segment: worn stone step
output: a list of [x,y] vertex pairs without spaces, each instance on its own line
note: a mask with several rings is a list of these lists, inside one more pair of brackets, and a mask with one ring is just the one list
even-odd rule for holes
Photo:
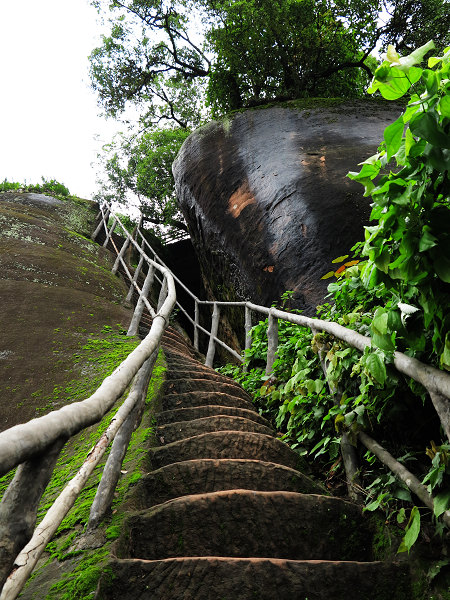
[[274,432],[271,428],[242,417],[236,416],[218,415],[200,418],[190,421],[182,421],[159,426],[155,430],[157,440],[163,445],[205,433],[209,432],[230,430],[237,431],[243,431],[260,433],[273,436]]
[[[167,363],[171,366],[186,365],[194,363],[200,366],[207,368],[212,368],[210,367],[206,367],[206,365],[195,358],[191,356],[179,356],[179,353],[173,352],[172,348],[168,347],[166,351],[165,351]],[[189,347],[193,350],[192,346]]]
[[188,356],[193,357],[194,355],[193,351],[183,342],[169,338],[164,338],[163,336],[162,342],[163,348],[169,347],[174,350],[178,352],[180,356]]
[[133,559],[110,559],[106,573],[101,577],[95,598],[99,600],[204,600],[410,600],[412,596],[407,567],[403,564],[372,562],[350,562],[305,560],[301,561],[267,558],[190,557],[148,561]]
[[280,440],[268,435],[257,433],[234,431],[222,431],[203,434],[151,449],[148,454],[149,470],[155,470],[161,467],[172,463],[199,458],[253,459],[280,464],[295,469],[304,470],[305,465],[300,456]]
[[240,489],[246,489],[260,491],[274,491],[281,490],[302,493],[322,494],[326,492],[321,486],[299,471],[273,463],[249,459],[194,459],[168,465],[150,473],[140,479],[133,489],[133,500],[137,509],[144,509],[184,495],[199,494],[223,490]]
[[266,426],[270,428],[270,423],[263,417],[254,410],[250,410],[241,408],[217,405],[206,405],[190,408],[183,408],[165,411],[157,414],[155,418],[158,425],[163,425],[169,423],[180,421],[187,421],[205,417],[219,415],[238,416],[246,418]]
[[163,338],[164,338],[177,341],[182,343],[191,348],[193,348],[192,344],[180,333],[171,327],[169,327],[164,331]]
[[[179,356],[175,353],[173,353],[172,348],[168,347],[166,351],[165,350],[166,355],[166,359],[169,364],[178,364],[178,362]],[[195,360],[199,364],[205,365],[194,358],[186,356],[182,356],[184,357],[181,357],[181,362],[186,361],[190,361]],[[194,354],[196,352],[192,345],[188,344],[190,348],[194,351]]]
[[172,327],[170,326],[168,327],[167,327],[164,333],[164,335],[171,337],[180,341],[182,341],[187,344],[190,345],[187,341],[185,337],[178,331]]
[[218,392],[231,394],[246,400],[251,401],[250,396],[237,383],[230,381],[230,383],[214,381],[202,378],[197,378],[175,379],[170,378],[170,374],[169,372],[167,378],[164,384],[164,389],[166,394],[174,393],[197,392]]
[[178,370],[187,370],[194,369],[200,371],[206,372],[210,372],[219,373],[210,367],[205,365],[195,358],[187,356],[183,356],[172,354],[169,356],[166,351],[166,360],[169,369]]
[[171,381],[180,380],[186,381],[190,379],[201,380],[205,380],[232,385],[240,388],[239,384],[231,379],[212,370],[206,369],[197,369],[193,368],[189,369],[175,369],[169,368],[167,372],[167,380]]
[[168,366],[169,370],[190,370],[192,369],[196,371],[207,372],[211,372],[219,374],[213,369],[203,364],[196,359],[186,356],[174,355],[166,353],[166,359]]
[[167,333],[167,330],[162,337],[162,341],[163,345],[166,345],[172,348],[172,347],[176,346],[179,348],[183,348],[189,356],[194,356],[194,350],[191,345],[186,342],[182,336],[175,334]]
[[165,393],[161,399],[161,406],[163,411],[184,408],[189,408],[213,404],[218,405],[254,410],[253,404],[247,399],[234,395],[234,393],[225,393],[221,391],[216,392],[204,391],[199,392],[191,391],[193,392],[175,393]]
[[352,560],[369,561],[372,556],[372,536],[359,506],[335,497],[315,495],[306,495],[293,492],[240,490],[236,489],[181,497],[131,515],[126,519],[116,549],[117,557],[153,559],[190,556],[268,557],[301,560]]

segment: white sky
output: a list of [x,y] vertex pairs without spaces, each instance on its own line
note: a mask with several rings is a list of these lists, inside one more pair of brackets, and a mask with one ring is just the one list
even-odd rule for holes
[[99,45],[102,29],[95,10],[87,0],[0,0],[0,180],[40,182],[42,176],[64,183],[72,193],[89,199],[95,191],[96,167],[92,165],[103,143],[109,141],[120,126],[100,116],[95,94],[89,87],[88,56],[93,48]]

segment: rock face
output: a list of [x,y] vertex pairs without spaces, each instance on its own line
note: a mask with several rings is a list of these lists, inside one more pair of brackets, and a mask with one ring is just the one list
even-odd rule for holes
[[368,223],[370,211],[368,199],[362,197],[361,186],[344,177],[349,170],[359,170],[358,163],[375,153],[383,135],[383,129],[400,115],[400,107],[373,101],[352,102],[320,101],[301,107],[298,103],[239,113],[220,122],[213,122],[195,131],[185,142],[173,166],[179,202],[200,260],[204,281],[209,283],[209,294],[219,299],[249,299],[268,306],[287,290],[294,290],[294,305],[310,313],[324,298],[327,283],[319,278],[331,268],[331,260],[348,252],[352,245],[363,238],[363,225]]
[[127,328],[132,312],[121,305],[127,291],[123,281],[110,273],[113,260],[110,252],[88,239],[94,228],[97,205],[87,200],[73,199],[62,200],[41,194],[6,192],[0,194],[0,379],[0,431],[40,415],[76,399],[82,401],[85,387],[101,367],[83,347],[92,339],[103,339],[106,335],[103,331],[104,325],[110,332],[119,325]]

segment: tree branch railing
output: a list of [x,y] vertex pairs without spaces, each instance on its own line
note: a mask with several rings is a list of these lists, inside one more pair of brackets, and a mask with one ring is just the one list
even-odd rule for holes
[[[144,382],[148,380],[166,327],[174,307],[178,308],[193,328],[192,340],[195,350],[200,350],[200,333],[207,338],[206,365],[213,367],[216,347],[220,346],[238,361],[244,363],[243,355],[218,337],[223,308],[239,308],[244,310],[245,350],[251,347],[252,313],[268,316],[269,323],[266,374],[272,373],[278,344],[278,321],[283,320],[309,329],[314,333],[320,331],[326,332],[362,352],[371,345],[371,339],[335,323],[258,305],[248,301],[228,302],[201,300],[172,272],[149,244],[139,226],[130,234],[109,205],[105,204],[100,207],[98,224],[92,236],[94,240],[104,228],[106,246],[110,241],[117,256],[112,270],[115,274],[120,267],[129,281],[129,289],[125,301],[129,303],[137,292],[137,301],[127,335],[137,335],[145,307],[152,318],[150,330],[140,344],[88,399],[68,405],[58,410],[0,433],[0,476],[21,465],[0,504],[0,530],[12,543],[0,547],[0,585],[5,581],[0,600],[13,600],[17,597],[48,542],[77,498],[93,469],[100,461],[110,442],[118,435],[127,446],[129,440],[130,418],[134,424],[141,407]],[[37,505],[53,469],[62,442],[89,426],[98,423],[111,409],[135,378],[130,392],[108,428],[91,451],[75,477],[68,483],[20,553],[24,535],[14,537],[11,529],[12,513],[15,521],[35,519]],[[430,395],[446,435],[450,440],[450,375],[399,352],[394,353],[394,366],[399,372],[422,384]],[[364,432],[360,432],[358,440],[372,452],[432,510],[433,498],[417,478]],[[101,519],[110,500],[124,453],[123,446],[113,452],[115,462],[107,467],[108,474],[100,485],[91,513],[88,527],[95,527]],[[137,253],[139,261],[133,273],[125,259],[126,251],[131,245]],[[177,285],[192,299],[192,312],[181,305],[176,294]],[[210,309],[211,330],[201,324],[201,310],[204,306]],[[113,235],[119,227],[124,238],[120,251],[116,246]],[[33,503],[21,504],[19,496],[25,491],[34,498]],[[156,282],[159,287],[155,296],[156,310],[148,300]],[[450,528],[450,509],[440,517]],[[347,475],[350,495],[352,488]],[[139,278],[145,279],[141,288]]]
[[[196,350],[200,347],[199,338],[201,333],[207,337],[207,349],[205,361],[206,366],[213,366],[216,347],[219,346],[240,362],[244,362],[243,356],[218,337],[220,318],[220,308],[240,307],[245,310],[244,318],[245,350],[251,347],[252,312],[268,316],[268,347],[266,369],[266,375],[271,374],[276,355],[278,340],[278,321],[282,320],[310,329],[313,333],[326,332],[363,353],[366,347],[371,347],[372,343],[370,338],[336,323],[258,305],[248,301],[233,302],[209,301],[199,299],[177,276],[173,274],[175,283],[188,294],[193,303],[194,309],[191,315],[177,300],[176,305],[193,327],[192,341]],[[400,373],[415,380],[428,391],[446,436],[450,441],[450,374],[425,364],[400,352],[394,352],[394,367]],[[432,497],[423,493],[424,486],[413,474],[408,471],[385,450],[365,433],[361,432],[358,440],[369,449],[374,447],[383,449],[376,456],[429,507],[434,506]],[[354,482],[356,469],[354,460],[345,460],[345,464],[349,496],[356,498]],[[212,308],[210,331],[200,324],[201,308],[205,306]],[[137,237],[160,264],[168,268],[144,237],[142,231],[138,228]],[[450,509],[442,514],[442,520],[450,528]],[[344,438],[340,448],[349,446]]]
[[[159,281],[161,285],[156,311],[148,300],[150,285],[145,286],[141,289],[125,264],[123,245],[112,268],[115,273],[120,263],[138,294],[138,300],[135,312],[144,305],[152,316],[150,331],[139,344],[88,399],[70,404],[43,416],[15,426],[0,433],[0,476],[18,468],[0,503],[0,572],[1,600],[14,600],[21,591],[43,551],[81,492],[89,477],[104,455],[109,445],[117,436],[125,440],[116,453],[119,457],[105,481],[103,477],[96,497],[92,522],[108,509],[112,498],[111,488],[115,483],[129,441],[130,419],[134,425],[141,414],[148,384],[161,342],[176,300],[174,280],[168,269],[150,258],[143,249],[138,247],[141,269],[147,264],[148,272],[160,273]],[[37,527],[35,528],[38,505],[54,469],[60,451],[68,439],[90,426],[99,423],[110,411],[132,383],[131,389],[106,430],[89,453],[73,479],[69,481]],[[110,241],[117,226],[126,231],[118,217],[114,215],[112,227],[107,228],[111,209],[102,207],[99,214],[100,221],[92,237],[96,237],[104,227],[106,243]],[[136,244],[132,237],[126,234],[126,244]]]

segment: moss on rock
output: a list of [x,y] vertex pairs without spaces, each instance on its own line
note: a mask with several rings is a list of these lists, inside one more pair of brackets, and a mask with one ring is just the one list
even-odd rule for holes
[[98,207],[95,203],[75,198],[63,199],[37,194],[8,192],[0,194],[0,299],[1,303],[0,324],[2,335],[0,342],[0,389],[2,420],[0,430],[28,420],[76,399],[73,392],[74,382],[82,383],[93,368],[90,352],[79,353],[89,340],[108,337],[102,329],[104,325],[126,329],[132,313],[121,304],[126,294],[126,287],[123,281],[110,273],[113,259],[110,253],[90,240]]

